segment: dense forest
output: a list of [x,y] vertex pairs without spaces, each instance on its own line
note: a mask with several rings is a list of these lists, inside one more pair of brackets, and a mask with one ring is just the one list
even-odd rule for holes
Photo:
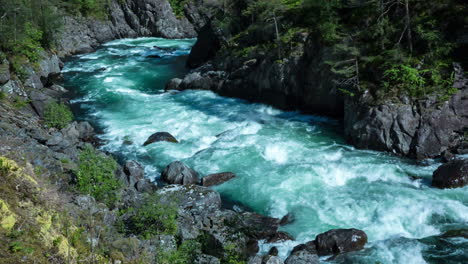
[[[467,21],[466,2],[459,0],[434,0],[429,6],[426,1],[416,0],[331,0],[223,0],[215,21],[228,37],[224,47],[229,50],[235,49],[239,55],[247,56],[251,53],[262,53],[274,52],[279,61],[295,51],[297,43],[295,39],[299,34],[314,34],[324,45],[333,46],[335,59],[328,62],[331,68],[339,77],[336,81],[344,93],[352,95],[360,91],[368,89],[379,95],[395,95],[403,91],[414,97],[420,97],[436,91],[445,98],[455,91],[450,87],[453,80],[452,62],[457,50],[457,31],[462,30]],[[109,0],[0,0],[0,46],[2,51],[11,57],[13,71],[20,72],[20,64],[27,60],[32,63],[38,61],[40,52],[44,49],[54,49],[54,35],[60,31],[61,19],[63,13],[75,15],[92,16],[103,19],[108,15]],[[170,0],[176,14],[182,17],[184,6],[187,1]],[[463,54],[458,54],[457,60],[463,60]]]
[[14,0],[0,0],[0,7],[0,49],[0,58],[8,56],[11,63],[12,70],[20,76],[25,75],[22,71],[21,65],[28,62],[34,64],[40,59],[40,54],[45,50],[53,50],[55,42],[56,34],[60,32],[61,28],[61,20],[64,14],[79,16],[93,16],[97,18],[103,19],[107,17],[109,0]]
[[337,0],[258,0],[254,1],[238,0],[231,0],[223,2],[223,7],[214,23],[221,28],[226,38],[223,48],[228,51],[237,50],[237,55],[249,57],[253,54],[265,54],[273,52],[279,62],[296,50],[298,36],[312,34],[324,46],[333,47],[334,59],[327,62],[337,76],[336,81],[344,94],[353,95],[367,89],[379,97],[388,97],[404,92],[415,99],[436,92],[445,100],[456,91],[451,87],[453,82],[453,60],[467,64],[461,53],[461,46],[456,42],[460,32],[467,23],[467,10],[465,1],[451,0],[432,0],[429,6],[427,1],[413,0],[351,0],[347,1]]

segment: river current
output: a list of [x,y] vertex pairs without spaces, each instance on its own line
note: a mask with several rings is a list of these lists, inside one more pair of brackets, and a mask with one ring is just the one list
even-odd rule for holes
[[[468,263],[468,240],[463,238],[436,237],[447,230],[468,229],[468,187],[449,190],[439,190],[430,186],[432,172],[441,164],[435,161],[416,162],[384,153],[356,149],[345,142],[339,121],[320,116],[306,115],[296,112],[285,112],[263,104],[254,104],[238,99],[222,97],[209,91],[164,92],[164,85],[171,78],[184,76],[186,58],[195,39],[171,40],[155,38],[117,40],[107,43],[93,53],[74,57],[64,65],[65,85],[73,94],[72,106],[79,119],[90,121],[101,130],[100,138],[106,143],[101,147],[125,160],[135,159],[144,165],[146,177],[156,180],[166,165],[175,160],[182,161],[203,175],[226,171],[234,172],[238,177],[215,188],[227,200],[244,205],[254,211],[274,217],[281,217],[288,213],[295,215],[295,222],[281,228],[295,237],[296,241],[273,244],[261,243],[261,251],[267,251],[273,245],[278,247],[284,259],[296,244],[313,240],[317,234],[335,228],[356,228],[367,232],[369,242],[363,251],[346,254],[331,260],[321,259],[326,263]],[[152,133],[166,131],[177,137],[180,143],[157,143],[142,147],[143,143]]]

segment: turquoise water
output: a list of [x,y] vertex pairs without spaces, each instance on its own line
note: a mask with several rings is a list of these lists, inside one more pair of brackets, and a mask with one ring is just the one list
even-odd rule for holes
[[[243,204],[257,212],[276,217],[292,213],[297,221],[281,228],[294,236],[297,241],[275,244],[262,244],[261,249],[266,252],[272,245],[279,247],[282,258],[297,244],[314,239],[317,234],[333,228],[358,228],[368,233],[369,243],[364,251],[348,254],[326,262],[343,263],[468,263],[468,240],[459,238],[441,240],[430,237],[452,229],[468,228],[468,188],[449,190],[439,190],[430,187],[431,174],[439,164],[433,160],[420,164],[383,153],[356,149],[346,144],[341,134],[340,122],[328,118],[281,111],[263,104],[252,104],[242,100],[222,97],[208,91],[163,92],[164,85],[169,78],[185,76],[186,71],[184,67],[186,57],[194,40],[169,40],[153,38],[111,41],[94,53],[74,58],[65,65],[66,86],[74,92],[73,106],[80,118],[89,120],[102,129],[101,137],[106,143],[102,148],[126,159],[135,159],[145,165],[147,177],[155,179],[167,164],[175,160],[182,160],[203,175],[224,171],[233,171],[239,177],[215,188],[226,198]],[[144,147],[143,143],[153,132],[168,131],[179,140],[181,144],[157,143]],[[153,46],[173,48],[175,51],[157,51]],[[147,58],[152,54],[159,54],[163,58]],[[123,144],[130,139],[132,145]]]

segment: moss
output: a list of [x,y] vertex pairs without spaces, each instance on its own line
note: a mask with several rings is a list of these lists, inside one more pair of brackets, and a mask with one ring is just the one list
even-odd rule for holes
[[16,219],[16,215],[12,212],[10,210],[8,206],[4,201],[0,199],[0,227],[5,230],[10,231],[14,226],[17,220]]

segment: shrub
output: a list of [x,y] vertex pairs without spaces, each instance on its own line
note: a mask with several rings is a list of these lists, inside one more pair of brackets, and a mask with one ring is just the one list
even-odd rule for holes
[[195,240],[184,240],[181,244],[176,250],[160,252],[157,257],[157,264],[179,264],[194,263],[195,258],[201,247],[200,243]]
[[172,204],[168,204],[160,202],[159,197],[154,195],[147,198],[141,207],[135,209],[135,211],[128,221],[127,227],[129,232],[136,234],[143,238],[148,239],[156,235],[164,234],[175,235],[177,231],[177,225],[176,221],[177,215],[177,207]]
[[47,104],[45,108],[44,116],[45,124],[50,127],[54,127],[60,129],[61,129],[67,126],[73,119],[74,118],[72,113],[68,106],[62,103],[50,102],[52,103]]
[[114,159],[96,151],[93,147],[88,146],[80,153],[79,160],[79,165],[76,173],[77,179],[77,188],[80,192],[88,194],[105,203],[109,206],[113,206],[118,200],[118,196],[117,191],[121,188],[122,184],[115,176],[114,174],[117,168],[117,164]]

